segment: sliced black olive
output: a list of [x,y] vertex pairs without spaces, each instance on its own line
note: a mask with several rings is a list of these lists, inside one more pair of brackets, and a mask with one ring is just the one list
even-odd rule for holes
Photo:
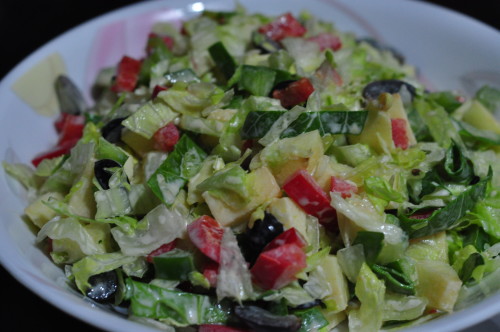
[[85,295],[93,300],[100,303],[110,303],[114,301],[114,297],[118,289],[118,274],[114,271],[110,271],[89,277],[90,288]]
[[321,306],[322,308],[326,307],[324,303],[320,299],[316,299],[316,300],[299,305],[294,308],[294,309],[299,310],[309,309],[317,306]]
[[[285,80],[280,82],[271,90],[273,91],[278,90],[282,90],[289,86],[292,83],[298,81],[296,80]],[[272,92],[271,93],[272,95]]]
[[272,314],[266,310],[256,306],[236,306],[234,311],[236,316],[249,328],[253,331],[266,332],[291,332],[299,330],[301,326],[301,320],[297,317],[293,315],[280,316]]
[[380,94],[385,93],[395,94],[399,92],[404,85],[410,94],[412,99],[416,96],[416,89],[410,84],[399,80],[393,79],[389,80],[383,80],[375,81],[370,83],[364,88],[362,92],[362,96],[367,100],[374,100],[378,98]]
[[258,32],[254,32],[252,35],[252,41],[256,48],[260,50],[261,54],[267,54],[275,52],[281,49],[282,48],[280,44],[275,41],[271,39],[265,35]]
[[126,118],[116,118],[107,123],[106,125],[101,128],[101,133],[104,139],[105,139],[111,143],[120,143],[121,141],[121,137],[122,129],[125,127],[122,125],[122,121]]
[[84,112],[87,107],[85,100],[82,94],[78,88],[66,75],[61,75],[57,77],[55,84],[55,89],[61,112],[74,115],[78,115]]
[[377,40],[372,38],[366,37],[365,38],[361,38],[357,39],[357,43],[364,42],[365,42],[378,50],[383,51],[388,51],[401,63],[399,64],[404,64],[405,62],[405,58],[403,54],[401,52],[394,48],[385,44],[384,44]]
[[94,168],[94,174],[98,182],[104,190],[110,189],[109,188],[109,181],[112,175],[113,174],[106,169],[110,169],[108,168],[123,167],[119,163],[113,160],[109,159],[103,159],[96,162],[95,161]]
[[265,216],[263,220],[260,219],[255,221],[253,227],[249,229],[238,237],[239,243],[242,249],[242,252],[247,262],[248,262],[252,265],[254,263],[258,256],[267,244],[284,231],[283,225],[270,213],[265,212]]

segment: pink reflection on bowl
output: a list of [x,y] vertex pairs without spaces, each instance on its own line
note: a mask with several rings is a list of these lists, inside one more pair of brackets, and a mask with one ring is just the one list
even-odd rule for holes
[[87,100],[92,100],[90,93],[92,85],[101,69],[116,66],[120,59],[125,55],[138,59],[144,58],[145,52],[145,47],[148,35],[155,23],[163,22],[167,22],[175,26],[180,29],[182,20],[185,15],[182,10],[166,8],[160,9],[136,15],[125,19],[121,19],[108,24],[101,27],[96,34],[88,57],[84,91],[86,95]]

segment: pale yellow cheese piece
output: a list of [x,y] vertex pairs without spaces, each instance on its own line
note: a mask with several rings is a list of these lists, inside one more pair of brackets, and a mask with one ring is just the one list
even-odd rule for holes
[[54,84],[58,76],[66,73],[66,67],[62,58],[59,54],[55,53],[50,55],[38,63],[19,78],[12,86],[13,91],[25,102],[39,114],[45,116],[55,116],[59,111],[59,106],[56,93],[54,88]]
[[462,283],[455,270],[448,264],[440,261],[428,260],[416,261],[416,268],[418,276],[417,295],[427,298],[429,302],[428,307],[448,312],[452,312],[460,290]]
[[205,200],[210,210],[217,221],[224,226],[235,226],[248,219],[253,211],[260,206],[270,202],[274,197],[279,197],[281,193],[280,188],[270,170],[266,167],[261,167],[248,174],[254,178],[248,182],[253,183],[253,193],[251,201],[243,208],[235,209],[213,195],[208,190],[201,195]]
[[275,216],[283,225],[285,229],[289,229],[293,227],[307,240],[307,215],[293,200],[288,197],[274,198],[267,208],[268,212]]

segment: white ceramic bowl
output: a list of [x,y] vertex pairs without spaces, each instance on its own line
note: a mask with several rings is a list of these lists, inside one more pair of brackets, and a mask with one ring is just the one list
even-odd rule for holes
[[[406,56],[408,62],[418,67],[422,81],[431,89],[454,89],[471,96],[481,84],[489,84],[500,88],[500,33],[492,28],[459,14],[438,7],[415,1],[389,0],[256,0],[241,1],[252,12],[262,11],[267,14],[280,14],[286,11],[297,13],[305,8],[322,19],[334,22],[338,28],[356,33],[360,36],[372,36],[396,47]],[[235,6],[232,0],[172,0],[147,2],[127,7],[95,19],[67,32],[39,49],[13,69],[0,84],[0,159],[28,163],[35,154],[48,148],[57,140],[53,127],[53,117],[41,116],[15,94],[12,87],[20,77],[49,56],[64,63],[67,73],[87,94],[99,68],[116,64],[123,54],[138,57],[142,55],[143,46],[152,23],[156,21],[178,21],[195,15],[203,9],[227,10]],[[38,295],[62,310],[100,328],[111,331],[154,331],[153,328],[144,327],[90,304],[66,285],[64,275],[34,243],[35,236],[28,224],[20,220],[27,196],[17,184],[2,172],[0,176],[0,213],[2,221],[0,225],[0,262],[13,276]],[[453,331],[469,327],[500,313],[500,294],[496,294],[476,305],[459,312],[430,322],[410,331]],[[41,88],[52,85],[49,76],[35,83]]]

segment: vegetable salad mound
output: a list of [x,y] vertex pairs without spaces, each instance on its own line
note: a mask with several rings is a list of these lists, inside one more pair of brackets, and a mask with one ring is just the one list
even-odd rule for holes
[[32,200],[24,212],[38,229],[37,241],[45,244],[53,262],[63,267],[70,283],[88,298],[127,315],[134,320],[169,330],[190,326],[199,331],[328,331],[343,323],[352,331],[377,331],[413,326],[473,304],[500,288],[500,222],[500,126],[492,115],[499,107],[500,91],[485,85],[469,100],[452,91],[427,92],[416,78],[415,71],[395,49],[368,38],[358,38],[304,12],[297,16],[288,13],[275,17],[246,13],[242,7],[232,12],[206,12],[183,23],[181,28],[158,22],[148,37],[141,60],[124,55],[115,67],[102,69],[92,89],[96,104],[88,108],[81,94],[68,77],[60,76],[55,85],[62,112],[54,125],[60,137],[54,148],[33,158],[32,166],[4,163],[4,169],[26,187]]

